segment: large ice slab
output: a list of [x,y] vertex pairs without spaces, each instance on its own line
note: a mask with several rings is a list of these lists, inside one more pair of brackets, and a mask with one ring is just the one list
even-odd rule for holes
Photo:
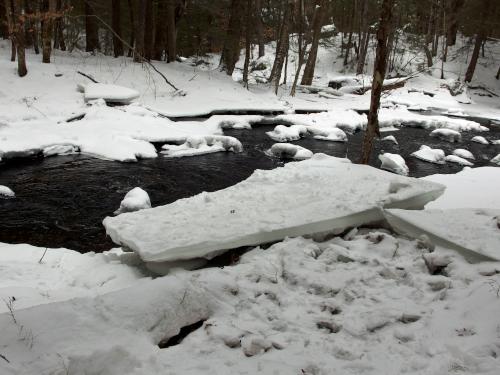
[[402,234],[417,238],[423,234],[427,235],[432,243],[458,251],[468,260],[473,262],[482,261],[500,260],[500,210],[486,209],[460,209],[412,211],[396,209],[385,210],[385,217],[393,229]]
[[382,207],[395,208],[422,208],[425,204],[441,195],[444,189],[442,185],[396,175],[367,166],[352,164],[346,159],[341,159],[319,154],[306,161],[289,163],[283,167],[268,171],[257,170],[247,180],[226,189],[211,193],[204,193],[163,206],[113,217],[107,217],[103,222],[107,232],[116,243],[123,245],[138,253],[145,262],[157,262],[204,257],[210,258],[228,249],[280,240],[288,236],[297,236],[325,232],[339,232],[354,226],[358,226],[383,219]]
[[125,87],[112,84],[90,83],[83,87],[84,93],[84,100],[87,101],[99,99],[103,99],[107,102],[121,103],[125,104],[129,104],[133,100],[139,97],[139,92],[135,90]]

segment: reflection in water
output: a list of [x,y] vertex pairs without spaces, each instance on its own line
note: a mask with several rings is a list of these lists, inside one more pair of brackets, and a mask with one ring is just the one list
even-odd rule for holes
[[[65,247],[83,252],[92,251],[103,251],[114,246],[106,237],[101,222],[108,215],[118,208],[122,198],[133,187],[140,186],[149,193],[153,206],[162,205],[206,191],[215,191],[235,184],[245,179],[256,169],[271,169],[283,164],[280,160],[268,157],[264,153],[274,142],[264,134],[274,126],[262,125],[250,130],[226,130],[224,134],[236,137],[243,143],[245,150],[242,154],[220,153],[177,159],[158,158],[131,163],[123,163],[99,160],[80,155],[11,161],[0,166],[0,183],[9,186],[16,192],[17,198],[12,200],[0,200],[0,242],[29,243],[40,246]],[[417,177],[437,173],[455,173],[463,168],[455,164],[435,165],[420,161],[408,155],[424,143],[435,148],[443,148],[447,155],[455,148],[468,148],[477,158],[475,166],[488,165],[488,161],[500,151],[497,146],[484,146],[469,141],[474,133],[463,133],[463,143],[451,144],[428,136],[429,130],[407,128],[383,135],[393,134],[399,140],[399,146],[387,141],[376,141],[374,155],[383,151],[401,154],[406,159],[411,175]],[[320,152],[339,157],[347,157],[354,161],[359,158],[363,133],[350,135],[347,143],[327,142],[306,138],[294,142],[315,152]],[[493,128],[488,137],[492,139],[500,139],[500,128]],[[380,162],[374,157],[371,165],[379,166]]]

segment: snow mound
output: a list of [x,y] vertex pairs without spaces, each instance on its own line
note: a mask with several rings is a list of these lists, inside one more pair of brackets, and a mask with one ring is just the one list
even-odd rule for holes
[[299,160],[310,159],[313,155],[312,151],[300,146],[286,143],[275,143],[267,152],[268,154],[274,156],[282,158]]
[[500,154],[499,154],[492,159],[491,160],[490,162],[496,164],[500,166]]
[[55,145],[53,146],[49,146],[43,149],[43,154],[45,157],[61,155],[69,155],[77,153],[80,151],[79,148],[73,145]]
[[419,150],[412,153],[411,155],[423,161],[439,164],[444,164],[445,162],[445,154],[443,150],[439,149],[433,149],[425,145],[422,145]]
[[307,129],[305,126],[301,125],[283,126],[285,125],[277,125],[274,130],[266,133],[272,140],[279,142],[283,142],[294,141],[299,139],[303,136],[307,134]]
[[489,141],[485,138],[482,136],[474,136],[471,140],[471,141],[485,145],[488,145],[489,143]]
[[128,212],[132,212],[144,209],[148,209],[151,208],[151,204],[150,199],[148,193],[139,187],[135,187],[127,193],[122,201],[121,201],[119,209],[114,212],[115,215]]
[[110,84],[94,83],[90,83],[83,86],[84,92],[84,100],[87,102],[92,100],[101,99],[105,100],[107,102],[117,103],[128,104],[133,100],[139,97],[140,95],[138,91],[126,87]]
[[212,115],[205,123],[215,124],[223,129],[252,129],[252,124],[260,122],[265,118],[261,115]]
[[15,196],[15,195],[14,191],[9,188],[9,187],[2,185],[0,185],[0,198],[14,198]]
[[452,249],[457,251],[469,261],[483,261],[500,260],[500,231],[498,219],[500,215],[500,210],[482,209],[461,209],[437,210],[411,211],[394,209],[385,211],[386,218],[393,229],[402,234],[418,238],[424,233],[433,244]]
[[347,135],[342,129],[338,128],[330,128],[330,129],[314,127],[309,127],[309,132],[314,135],[314,138],[319,140],[339,142],[347,142]]
[[439,128],[441,129],[436,129],[431,132],[429,136],[437,138],[450,142],[461,142],[462,138],[460,132],[451,129]]
[[473,154],[469,151],[465,149],[455,149],[453,152],[453,154],[459,157],[466,159],[475,160],[475,158]]
[[463,170],[455,174],[439,174],[427,176],[421,179],[434,182],[447,186],[444,194],[436,200],[426,205],[426,209],[471,208],[489,208],[500,209],[500,179],[500,170],[496,167],[487,167],[471,168],[465,167]]
[[397,154],[387,153],[379,155],[379,159],[381,162],[381,168],[395,173],[400,175],[407,176],[409,173],[409,169],[406,164],[404,158]]
[[500,139],[498,140],[492,140],[491,143],[493,145],[500,145]]
[[230,151],[238,153],[243,151],[243,147],[240,141],[233,137],[227,136],[193,136],[187,138],[183,144],[179,145],[165,145],[162,147],[163,151],[161,153],[166,157],[180,157],[200,155],[205,154],[224,151]]
[[385,141],[390,141],[397,145],[398,145],[398,141],[397,140],[393,135],[389,135],[389,136],[384,137],[380,140]]
[[456,155],[448,155],[445,157],[445,161],[454,163],[459,164],[463,166],[473,166],[473,163],[463,158]]
[[274,118],[274,121],[278,121],[287,124],[294,125],[294,124],[307,126],[317,128],[315,129],[327,130],[333,128],[339,128],[347,132],[352,133],[365,127],[367,122],[367,117],[363,114],[359,114],[352,110],[335,110],[337,111],[332,111],[308,114],[291,114],[279,115]]
[[150,262],[160,262],[203,257],[211,258],[228,249],[279,240],[287,236],[297,236],[327,231],[335,232],[381,219],[380,207],[420,208],[443,193],[442,185],[421,180],[394,175],[369,166],[352,164],[347,160],[319,154],[306,161],[288,163],[283,167],[268,171],[255,171],[247,180],[226,189],[211,193],[203,193],[191,198],[179,200],[171,204],[146,210],[105,218],[103,223],[107,232],[115,243],[123,244],[140,255],[143,260]]

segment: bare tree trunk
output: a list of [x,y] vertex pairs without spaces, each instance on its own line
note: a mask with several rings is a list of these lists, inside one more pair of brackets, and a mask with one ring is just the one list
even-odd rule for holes
[[95,51],[99,49],[98,26],[97,21],[95,17],[95,11],[91,0],[85,0],[85,19],[86,41],[86,52],[90,52],[94,53]]
[[58,17],[54,20],[54,48],[61,49],[59,50],[66,51],[66,45],[63,31],[64,29],[63,11],[64,5],[62,0],[56,0],[56,9],[58,13]]
[[162,60],[163,54],[166,49],[167,39],[166,41],[167,31],[167,25],[165,21],[166,17],[166,10],[165,1],[159,1],[157,5],[156,20],[155,36],[154,51],[154,60]]
[[146,13],[147,7],[147,0],[139,0],[138,3],[137,19],[135,29],[135,35],[136,39],[135,44],[133,62],[142,62],[144,54],[145,32]]
[[495,78],[498,80],[500,79],[500,65],[499,67]]
[[7,12],[7,8],[5,3],[4,0],[0,0],[0,38],[5,39],[9,38],[8,21]]
[[128,2],[129,18],[131,27],[129,45],[129,49],[127,54],[128,58],[133,56],[134,47],[135,43],[135,39],[136,21],[134,16],[135,8],[133,1],[134,0],[128,0],[127,4]]
[[452,46],[456,44],[456,40],[458,29],[458,15],[464,5],[465,0],[449,0],[448,18],[447,27],[447,45]]
[[221,60],[221,64],[220,69],[231,76],[233,72],[240,55],[240,49],[239,45],[241,33],[241,21],[243,4],[241,0],[232,0],[231,4],[230,17],[225,39]]
[[274,65],[274,74],[270,78],[272,86],[274,86],[274,91],[277,95],[281,77],[281,76],[285,59],[289,46],[289,29],[291,20],[291,16],[293,13],[293,0],[289,0],[285,3],[285,7],[283,15],[283,20],[280,32],[279,43],[279,49],[277,49],[276,54]]
[[324,0],[318,0],[316,3],[315,12],[313,18],[313,34],[311,44],[307,61],[305,66],[304,71],[301,82],[302,85],[311,85],[313,80],[316,62],[321,29],[323,19],[325,2]]
[[121,25],[121,0],[112,0],[112,26],[113,30],[117,35],[113,34],[113,45],[114,57],[122,56],[124,54],[123,41],[123,37]]
[[262,20],[262,9],[261,0],[255,0],[255,27],[257,39],[258,47],[258,56],[259,58],[265,55],[265,51],[264,32]]
[[24,46],[25,31],[24,18],[22,17],[23,1],[21,0],[5,0],[6,17],[8,24],[8,29],[10,30],[12,41],[12,45],[14,46],[17,53],[18,69],[18,74],[21,78],[27,74],[25,55],[25,44]]
[[481,25],[479,26],[479,30],[476,36],[475,43],[470,63],[469,64],[465,76],[465,82],[471,82],[474,74],[478,59],[481,47],[487,38],[489,29],[488,18],[490,16],[490,12],[492,1],[490,0],[482,0],[482,7],[480,17],[482,21]]
[[45,18],[42,22],[42,43],[43,47],[42,52],[42,63],[50,63],[50,59],[52,50],[51,46],[52,38],[53,21],[55,12],[56,4],[55,0],[43,0],[43,10],[46,14]]
[[246,9],[246,14],[245,37],[245,57],[243,73],[243,82],[248,89],[248,83],[249,65],[250,61],[251,39],[251,32],[252,10],[252,0],[247,0]]
[[307,39],[305,43],[304,42],[305,38],[304,37],[304,0],[299,0],[299,8],[298,15],[299,19],[298,50],[298,61],[297,68],[295,74],[294,79],[290,93],[290,96],[295,96],[296,92],[296,88],[301,69],[304,63],[305,57],[305,52],[307,44]]
[[145,25],[144,34],[144,58],[150,61],[153,56],[153,39],[154,33],[153,35],[154,26],[153,21],[154,23],[153,14],[153,5],[152,0],[147,0],[146,5]]
[[371,94],[370,110],[368,116],[368,120],[367,127],[363,142],[362,156],[360,162],[363,164],[368,164],[370,160],[373,143],[375,136],[380,136],[378,118],[378,112],[380,104],[380,98],[382,91],[383,83],[387,66],[388,50],[388,40],[390,32],[392,19],[392,13],[394,0],[383,0],[381,8],[381,13],[377,35],[377,46]]
[[362,36],[360,40],[359,53],[357,64],[356,74],[363,74],[364,68],[366,58],[369,35],[368,30],[368,0],[362,0],[362,5],[361,20],[362,24],[361,26]]
[[168,0],[167,7],[167,62],[171,62],[175,61],[177,53],[176,48],[176,24],[175,13],[176,5],[175,0]]

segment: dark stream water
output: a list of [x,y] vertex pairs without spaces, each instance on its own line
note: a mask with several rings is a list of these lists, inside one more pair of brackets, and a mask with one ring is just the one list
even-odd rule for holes
[[[125,194],[134,187],[140,186],[149,193],[153,206],[162,205],[206,191],[213,191],[225,188],[244,180],[256,169],[272,169],[283,164],[282,160],[266,156],[263,152],[275,143],[264,133],[273,129],[274,125],[260,125],[251,130],[226,130],[224,134],[236,137],[243,143],[245,151],[239,154],[229,153],[218,153],[178,159],[169,159],[162,157],[131,163],[123,163],[100,160],[81,155],[12,160],[0,164],[0,185],[7,185],[15,191],[17,198],[8,200],[0,199],[0,242],[17,243],[28,243],[39,246],[64,247],[84,252],[93,251],[100,252],[111,248],[114,244],[106,237],[101,221],[117,209]],[[406,160],[412,176],[417,177],[438,173],[455,173],[461,170],[461,166],[450,163],[439,165],[423,162],[409,156],[423,144],[436,148],[442,148],[448,155],[456,148],[466,148],[476,156],[475,166],[492,165],[487,162],[500,152],[500,147],[482,145],[469,141],[476,133],[462,133],[463,141],[459,143],[450,143],[429,137],[430,130],[404,128],[400,131],[383,133],[383,137],[392,133],[398,140],[399,146],[387,141],[376,141],[373,155],[377,155],[383,151],[401,154]],[[347,157],[354,161],[359,158],[363,133],[350,135],[347,143],[327,142],[306,138],[293,142],[314,151],[340,157]],[[491,131],[483,135],[490,139],[500,139],[500,127],[492,126]],[[375,156],[371,164],[377,167],[381,164]]]

